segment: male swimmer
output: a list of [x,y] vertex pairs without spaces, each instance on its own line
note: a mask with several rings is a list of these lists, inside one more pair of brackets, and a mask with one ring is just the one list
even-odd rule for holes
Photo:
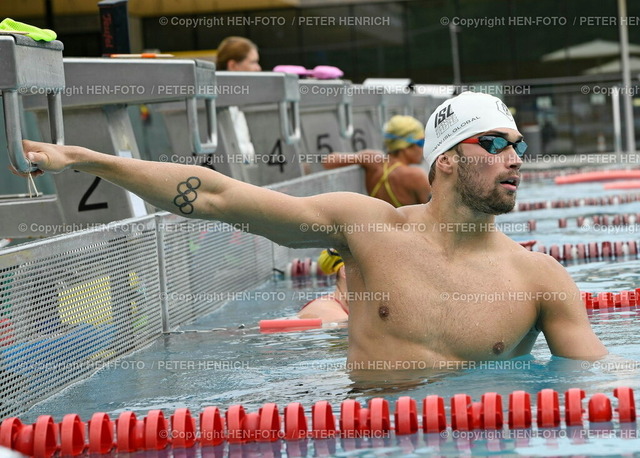
[[[496,229],[495,217],[514,208],[525,144],[509,110],[500,100],[490,95],[466,92],[441,104],[429,118],[426,128],[424,154],[429,171],[432,198],[428,204],[398,207],[355,193],[333,193],[304,197],[295,197],[240,182],[204,167],[137,160],[98,153],[79,146],[64,146],[24,141],[25,156],[42,171],[58,172],[68,169],[94,174],[134,192],[157,207],[188,217],[243,223],[250,231],[290,247],[336,247],[344,259],[350,295],[348,364],[358,364],[373,361],[419,362],[434,365],[442,361],[472,361],[508,359],[528,353],[541,331],[554,355],[577,359],[591,360],[603,357],[608,352],[592,330],[578,289],[566,270],[550,256],[527,250]],[[343,228],[338,231],[316,231],[312,228]]]

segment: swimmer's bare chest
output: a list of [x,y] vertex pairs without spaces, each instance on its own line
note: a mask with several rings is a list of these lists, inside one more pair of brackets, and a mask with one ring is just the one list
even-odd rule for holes
[[[367,348],[374,349],[377,355],[387,354],[389,359],[403,359],[408,355],[413,358],[463,360],[507,359],[528,352],[537,335],[534,328],[537,318],[537,293],[532,289],[529,279],[518,265],[518,260],[499,253],[490,255],[447,258],[431,251],[427,257],[415,246],[398,258],[404,260],[403,265],[396,264],[374,280],[367,279],[367,283],[375,284],[379,300],[352,304],[352,320],[362,325],[349,331],[353,339],[361,338],[368,341]],[[365,286],[354,284],[354,289]]]

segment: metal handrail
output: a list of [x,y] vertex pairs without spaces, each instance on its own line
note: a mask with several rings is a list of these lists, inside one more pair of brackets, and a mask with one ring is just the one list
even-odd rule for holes
[[194,96],[186,99],[186,105],[187,121],[191,139],[192,149],[195,154],[210,154],[216,152],[218,141],[215,103],[214,99],[204,98],[207,121],[207,138],[204,144],[201,140],[198,119],[197,100]]
[[[301,138],[299,103],[296,101],[289,102],[283,101],[278,103],[280,117],[281,133],[282,137],[286,144],[293,144],[298,142]],[[290,123],[288,111],[288,106],[290,103],[293,116],[293,125]]]
[[354,131],[353,118],[352,104],[349,100],[349,102],[343,102],[337,107],[339,125],[340,129],[340,136],[346,139],[350,139],[353,135]]
[[[37,170],[36,166],[31,165],[25,156],[22,145],[22,134],[20,101],[18,91],[10,90],[4,90],[3,97],[4,120],[10,163],[18,172],[27,173]],[[56,144],[64,144],[64,133],[62,111],[61,96],[60,92],[47,91],[48,107],[48,113],[52,142]]]

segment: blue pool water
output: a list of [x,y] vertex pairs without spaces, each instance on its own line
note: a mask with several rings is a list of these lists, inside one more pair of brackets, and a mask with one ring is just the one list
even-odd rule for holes
[[[529,356],[499,367],[470,367],[455,371],[436,368],[420,371],[381,370],[355,376],[346,370],[347,329],[341,326],[297,332],[261,334],[257,326],[259,320],[294,315],[304,302],[333,287],[310,284],[300,287],[283,280],[271,282],[228,303],[222,308],[198,320],[181,331],[161,337],[151,346],[105,368],[92,377],[33,407],[22,419],[31,423],[41,414],[52,414],[57,421],[66,413],[78,413],[85,421],[96,411],[107,411],[113,418],[123,411],[131,410],[142,416],[152,409],[162,409],[167,415],[180,407],[189,407],[195,414],[210,405],[225,409],[234,404],[242,404],[248,412],[257,411],[264,403],[275,402],[282,409],[290,402],[301,402],[308,413],[315,401],[328,400],[337,415],[342,400],[355,399],[364,404],[373,397],[384,397],[392,403],[401,396],[410,396],[420,402],[425,396],[435,394],[444,397],[448,407],[449,398],[458,393],[466,393],[478,402],[484,392],[496,391],[503,396],[503,410],[507,409],[509,393],[518,389],[530,392],[535,406],[535,394],[545,388],[553,388],[562,395],[569,388],[582,388],[589,397],[601,391],[612,399],[614,387],[627,386],[640,393],[640,372],[629,364],[614,365],[592,364],[552,357],[541,335]],[[620,427],[604,424],[604,432],[594,429],[579,430],[572,438],[565,430],[546,433],[529,431],[522,437],[492,437],[478,433],[473,437],[426,435],[392,437],[380,442],[364,441],[353,451],[352,444],[339,440],[329,445],[329,450],[340,456],[396,456],[400,454],[457,456],[461,454],[490,455],[632,455],[640,446],[633,423],[633,433],[622,437]],[[516,212],[498,217],[497,222],[517,241],[535,239],[546,245],[595,241],[638,240],[633,228],[593,231],[577,228],[570,218],[596,214],[639,213],[640,202],[613,206],[596,206]],[[640,285],[639,261],[634,258],[572,263],[566,267],[582,291],[629,291]],[[590,320],[595,331],[612,353],[626,359],[640,361],[640,307],[624,310],[592,312]],[[556,187],[548,182],[524,183],[519,191],[520,201],[579,198],[622,193],[601,190],[600,184],[585,184]],[[519,223],[537,219],[537,230],[530,233]],[[310,441],[305,453],[320,454],[318,445]],[[558,229],[557,218],[569,218],[569,228]],[[286,452],[286,445],[278,443],[275,448]]]

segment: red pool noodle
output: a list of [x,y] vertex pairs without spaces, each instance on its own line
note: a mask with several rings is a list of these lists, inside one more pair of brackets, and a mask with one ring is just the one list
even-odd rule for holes
[[261,320],[259,323],[260,331],[265,332],[272,332],[278,330],[286,330],[292,328],[298,329],[303,328],[314,328],[322,326],[322,319],[319,318],[315,319],[287,319],[265,320]]
[[601,171],[580,173],[556,177],[554,182],[557,184],[570,184],[587,182],[625,179],[640,178],[640,170],[608,170],[606,171]]
[[640,180],[631,180],[629,181],[622,181],[604,184],[604,189],[636,189],[640,188]]

